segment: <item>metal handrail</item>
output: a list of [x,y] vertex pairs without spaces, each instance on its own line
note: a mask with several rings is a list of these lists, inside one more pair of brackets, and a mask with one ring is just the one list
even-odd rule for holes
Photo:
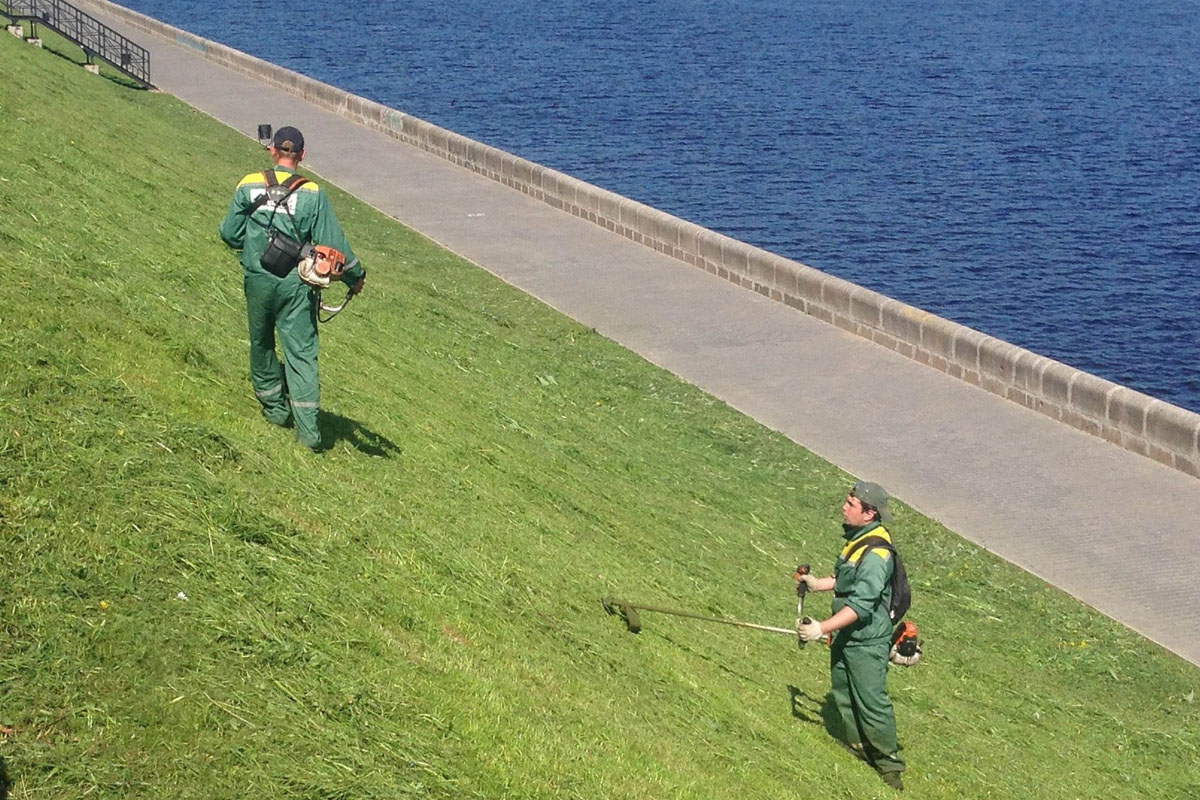
[[150,79],[150,58],[147,50],[64,0],[3,0],[4,15],[13,20],[27,20],[34,24],[43,24],[82,48],[90,63],[92,56],[99,57],[145,86],[153,88]]

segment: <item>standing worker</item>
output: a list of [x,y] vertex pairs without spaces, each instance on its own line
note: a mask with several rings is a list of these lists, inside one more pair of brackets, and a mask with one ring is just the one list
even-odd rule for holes
[[[296,268],[303,244],[324,245],[344,255],[345,265],[340,277],[353,295],[362,291],[366,272],[355,258],[324,191],[315,183],[295,173],[305,154],[304,138],[298,129],[288,126],[278,129],[268,147],[275,168],[246,175],[238,184],[226,215],[219,228],[221,238],[230,247],[240,251],[250,339],[250,369],[252,385],[266,421],[283,427],[293,417],[299,442],[312,450],[320,449],[317,312],[319,291],[301,280]],[[285,360],[282,366],[275,353],[277,332]]]
[[891,543],[891,536],[881,523],[891,521],[886,490],[876,484],[861,481],[855,484],[842,506],[844,536],[846,543],[836,561],[834,575],[819,578],[807,573],[799,577],[810,591],[833,591],[832,616],[822,621],[797,620],[799,640],[811,643],[831,633],[831,691],[843,725],[845,740],[852,750],[870,763],[889,787],[902,790],[901,772],[906,767],[899,757],[894,710],[885,688],[893,626],[889,615],[894,560],[889,549],[860,544],[869,537],[880,537]]

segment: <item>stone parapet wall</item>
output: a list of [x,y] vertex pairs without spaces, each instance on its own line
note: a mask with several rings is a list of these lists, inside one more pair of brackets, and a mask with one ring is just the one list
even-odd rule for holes
[[1039,355],[851,283],[439,127],[431,123],[192,34],[104,0],[84,0],[138,29],[195,49],[209,59],[497,181],[562,210],[881,345],[900,354],[1060,421],[1191,475],[1200,478],[1200,415]]

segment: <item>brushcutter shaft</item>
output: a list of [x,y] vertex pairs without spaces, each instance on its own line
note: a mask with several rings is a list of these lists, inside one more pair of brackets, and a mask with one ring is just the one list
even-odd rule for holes
[[605,608],[614,608],[619,610],[634,609],[682,617],[752,629],[795,636],[797,632],[793,629],[784,628],[702,615],[684,611],[628,603],[615,600],[604,600]]

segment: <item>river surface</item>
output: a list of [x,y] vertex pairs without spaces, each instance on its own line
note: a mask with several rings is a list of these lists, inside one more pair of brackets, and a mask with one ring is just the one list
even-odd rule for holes
[[783,0],[613,0],[396,2],[125,0],[131,8],[896,298],[1037,352],[1190,409],[1200,411],[1200,6],[1192,0],[1095,0],[1091,2]]

